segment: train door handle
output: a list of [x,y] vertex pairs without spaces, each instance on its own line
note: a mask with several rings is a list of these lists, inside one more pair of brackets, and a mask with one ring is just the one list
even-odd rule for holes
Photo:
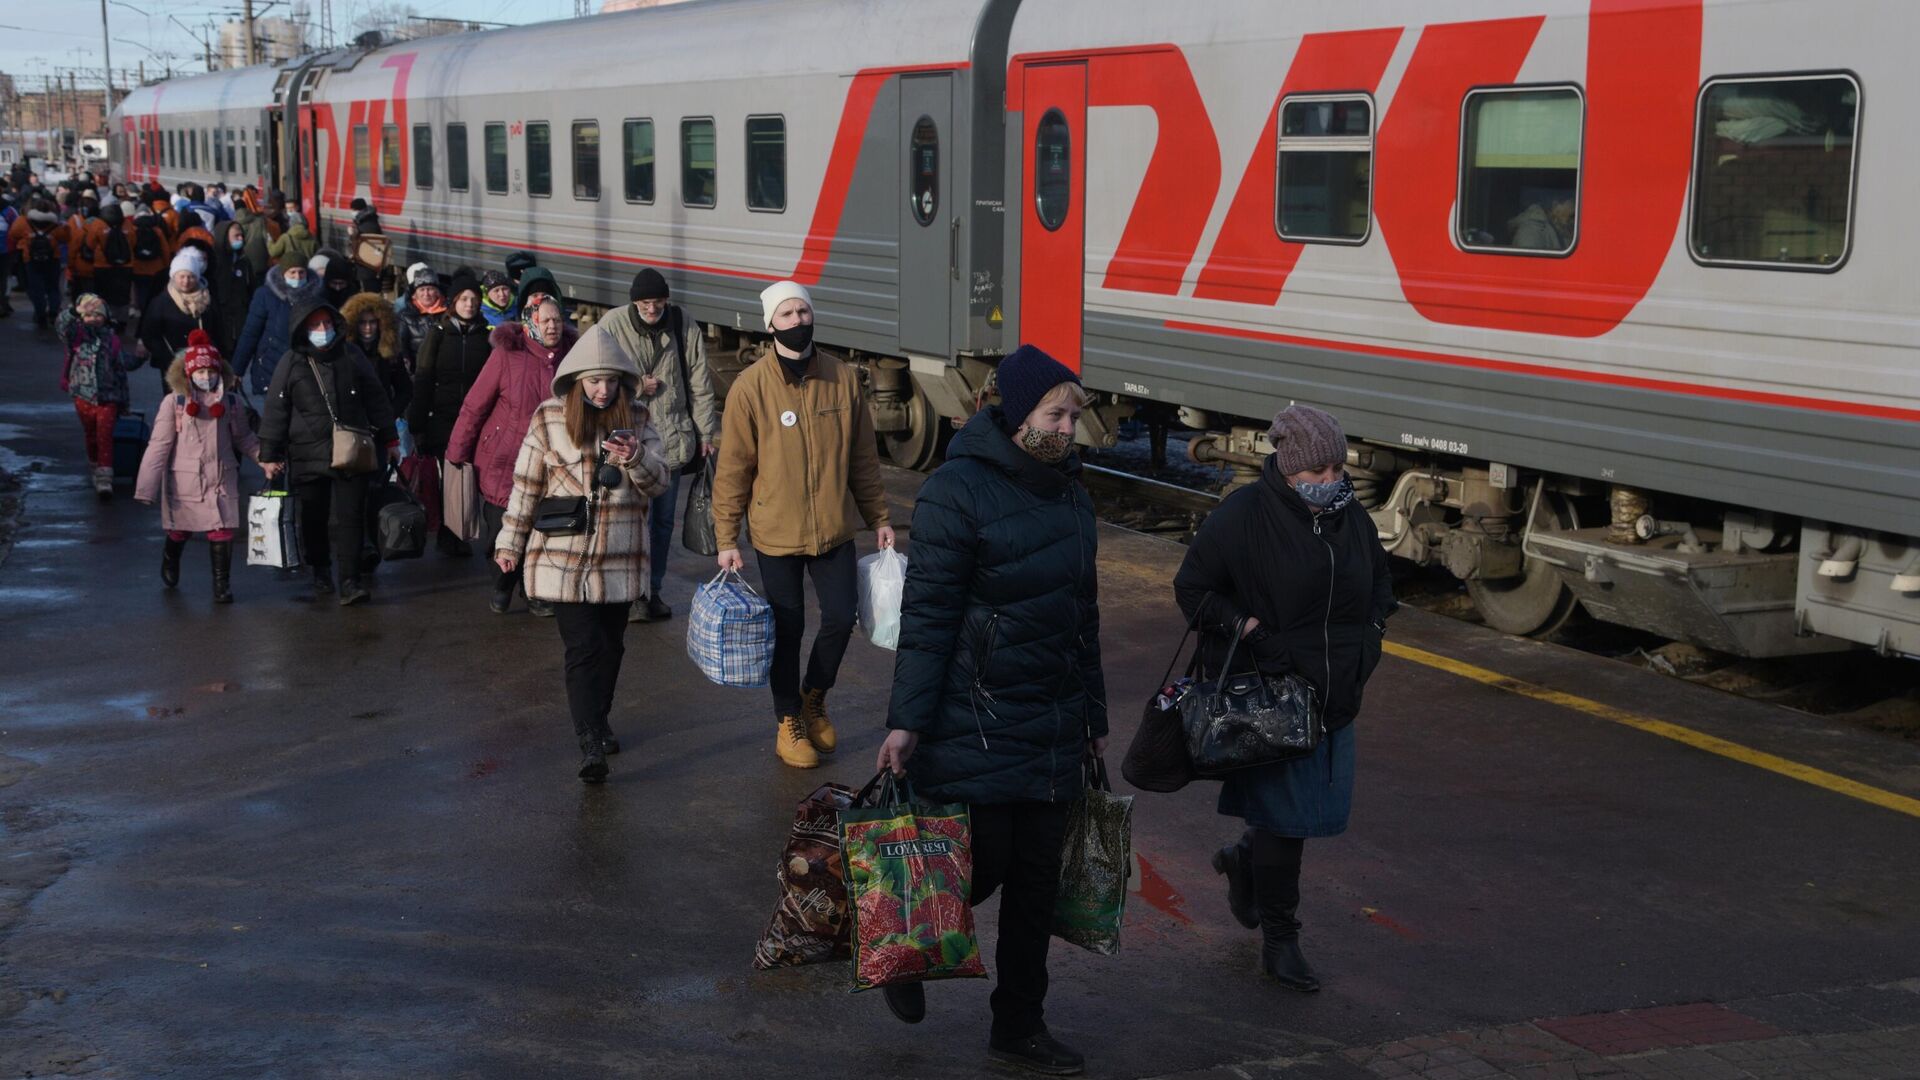
[[949,267],[950,279],[958,281],[958,274],[957,251],[960,222],[956,216],[951,222],[949,252]]

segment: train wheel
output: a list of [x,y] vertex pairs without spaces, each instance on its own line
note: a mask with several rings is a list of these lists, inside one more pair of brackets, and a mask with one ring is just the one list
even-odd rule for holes
[[[1522,636],[1546,636],[1560,629],[1577,610],[1577,601],[1552,566],[1529,557],[1520,576],[1494,581],[1469,580],[1465,584],[1475,606],[1487,624],[1506,633]],[[1536,523],[1555,529],[1578,528],[1577,513],[1572,504],[1554,495],[1543,496],[1535,518]]]
[[898,466],[917,471],[924,471],[936,464],[944,448],[944,435],[952,429],[933,409],[929,400],[918,387],[914,385],[912,395],[906,406],[910,422],[907,431],[881,433],[881,445],[889,460]]

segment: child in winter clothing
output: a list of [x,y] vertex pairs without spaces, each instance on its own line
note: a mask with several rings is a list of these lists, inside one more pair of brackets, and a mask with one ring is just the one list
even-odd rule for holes
[[113,429],[128,399],[128,379],[119,335],[109,321],[107,303],[97,294],[83,293],[56,319],[56,330],[67,349],[60,387],[71,396],[83,430],[94,489],[102,501],[111,499],[113,486]]
[[259,440],[248,424],[240,401],[228,401],[228,390],[236,385],[235,376],[204,330],[191,331],[187,345],[165,373],[169,392],[156,409],[154,429],[141,465],[135,498],[145,504],[160,502],[165,541],[161,571],[162,583],[170,590],[178,585],[181,556],[189,533],[204,531],[209,539],[214,603],[231,603],[230,572],[234,531],[241,526],[238,458],[242,453],[258,463]]

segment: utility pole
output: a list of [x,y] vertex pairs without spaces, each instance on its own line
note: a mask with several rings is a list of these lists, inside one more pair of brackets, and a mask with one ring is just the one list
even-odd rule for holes
[[247,67],[258,63],[255,38],[255,21],[253,0],[244,0],[243,6],[244,18],[244,33],[245,37],[244,52]]
[[102,127],[106,129],[107,119],[114,109],[111,56],[108,23],[107,0],[101,0],[100,8],[102,21],[103,43],[105,66],[105,91]]

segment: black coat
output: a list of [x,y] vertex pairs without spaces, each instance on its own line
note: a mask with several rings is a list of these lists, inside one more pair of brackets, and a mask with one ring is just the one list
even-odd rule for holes
[[1270,677],[1296,672],[1319,690],[1328,729],[1342,728],[1358,714],[1363,686],[1379,660],[1386,619],[1395,609],[1389,563],[1371,518],[1357,501],[1317,517],[1279,473],[1275,459],[1270,457],[1258,481],[1231,494],[1209,515],[1193,541],[1174,580],[1176,599],[1190,621],[1198,617],[1207,672],[1217,673],[1235,625],[1245,614],[1258,618],[1261,631],[1241,647],[1233,667],[1244,672],[1253,666],[1240,660],[1250,649],[1261,673]]
[[223,327],[232,339],[228,346],[223,346],[223,352],[232,360],[232,349],[245,325],[254,293],[260,286],[259,278],[242,252],[234,252],[229,248],[215,253],[208,280]]
[[225,327],[219,305],[211,300],[202,315],[196,318],[187,314],[177,305],[168,291],[163,288],[152,296],[140,318],[139,339],[146,348],[151,366],[163,372],[180,351],[186,347],[189,334],[195,329],[204,329],[223,356],[231,354],[233,342]]
[[908,771],[918,793],[935,800],[987,804],[1026,801],[1062,802],[1080,794],[1086,741],[1108,734],[1097,600],[1097,526],[1090,499],[1078,480],[1077,457],[1057,467],[1045,465],[1013,445],[996,406],[975,415],[953,440],[946,463],[925,482],[916,502],[888,727],[921,736]]
[[428,332],[415,361],[411,399],[407,417],[420,453],[433,457],[443,456],[467,393],[493,352],[489,337],[491,327],[480,317],[463,323],[450,315],[440,318]]
[[[398,440],[394,414],[384,385],[368,359],[341,333],[325,351],[314,348],[302,335],[301,327],[315,310],[333,308],[309,294],[291,313],[290,332],[296,340],[276,366],[266,401],[260,432],[262,462],[289,461],[295,477],[336,474],[331,473],[333,420],[328,407],[329,399],[343,426],[372,430],[378,445],[390,445]],[[324,392],[315,377],[315,365],[327,384]]]

